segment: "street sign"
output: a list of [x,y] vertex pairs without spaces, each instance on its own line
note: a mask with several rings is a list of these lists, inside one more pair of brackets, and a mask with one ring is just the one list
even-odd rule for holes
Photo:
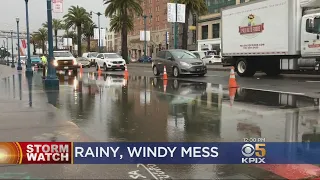
[[175,3],[167,3],[167,18],[168,22],[176,22],[176,17],[175,19],[176,15],[176,12]]
[[63,13],[63,0],[55,0],[51,1],[53,2],[53,12],[56,13]]
[[[100,29],[100,39],[105,39],[106,33],[106,29]],[[99,28],[95,28],[94,31],[94,39],[97,40],[99,39]]]
[[[167,18],[168,22],[174,22],[185,23],[185,14],[186,8],[185,4],[177,4],[177,8],[176,9],[176,4],[174,3],[167,3]],[[177,14],[176,12],[177,9]]]
[[[144,41],[145,39],[145,32],[144,34],[145,31],[140,31],[140,41]],[[146,37],[146,41],[150,41],[150,31],[146,31]]]
[[177,22],[181,23],[185,23],[185,14],[186,8],[185,4],[178,4],[177,7]]

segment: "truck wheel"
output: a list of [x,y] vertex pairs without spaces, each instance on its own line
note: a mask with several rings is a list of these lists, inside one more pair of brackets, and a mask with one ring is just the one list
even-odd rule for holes
[[256,69],[254,63],[251,61],[249,61],[245,59],[242,58],[237,61],[235,69],[237,73],[240,77],[251,77],[256,73]]

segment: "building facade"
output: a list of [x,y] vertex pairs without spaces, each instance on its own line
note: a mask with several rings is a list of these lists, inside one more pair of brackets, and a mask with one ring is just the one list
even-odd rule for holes
[[203,16],[200,16],[198,20],[197,29],[198,38],[197,45],[198,45],[197,49],[201,51],[202,50],[216,50],[220,55],[221,47],[221,8],[223,8],[229,6],[236,5],[250,1],[251,0],[206,0],[206,3],[208,7],[208,14]]
[[[150,31],[150,41],[147,42],[147,56],[155,56],[158,51],[161,50],[174,48],[174,23],[167,23],[167,3],[172,2],[169,0],[143,0],[142,5],[144,15],[149,16],[146,20],[146,27],[147,31]],[[134,18],[134,30],[128,33],[128,47],[130,58],[137,59],[144,55],[144,41],[140,41],[140,31],[144,31],[144,18],[136,16]],[[188,33],[188,50],[197,50],[197,35],[196,30],[192,30],[190,29]],[[115,51],[120,53],[121,49],[121,34],[116,32],[115,37]],[[178,26],[178,48],[182,48],[182,25],[181,22]],[[197,17],[190,15],[189,20],[189,26],[196,26]],[[168,32],[169,39],[167,39],[167,34]],[[152,17],[150,18],[150,14]]]
[[109,52],[114,52],[115,50],[115,33],[111,31],[108,31],[107,29],[106,34],[106,39],[105,37],[106,41],[106,51]]
[[143,9],[143,14],[149,17],[145,18],[137,16],[134,16],[134,30],[128,33],[128,47],[130,56],[134,59],[137,59],[144,55],[144,41],[140,41],[140,31],[144,31],[145,26],[146,24],[146,30],[150,32],[150,41],[147,42],[147,56],[154,56],[158,51],[166,48],[166,33],[169,29],[169,25],[167,21],[167,14],[166,10],[167,4],[170,0],[144,0],[141,5]]

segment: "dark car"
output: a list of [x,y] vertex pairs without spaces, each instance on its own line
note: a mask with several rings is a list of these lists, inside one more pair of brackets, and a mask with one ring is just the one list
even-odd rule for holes
[[152,62],[152,58],[149,56],[148,55],[145,59],[145,56],[143,56],[139,58],[138,61],[139,62],[143,62],[141,63],[145,62],[150,63]]
[[193,75],[204,76],[207,72],[207,68],[204,62],[198,58],[191,52],[186,50],[175,49],[173,50],[165,50],[158,52],[155,59],[153,60],[152,65],[154,75],[158,76],[161,73],[163,73],[164,66],[166,66],[166,70],[168,74],[172,74],[175,78],[181,75]]

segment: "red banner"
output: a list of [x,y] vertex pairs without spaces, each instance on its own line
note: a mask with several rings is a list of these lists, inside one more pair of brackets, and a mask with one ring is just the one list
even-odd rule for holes
[[239,27],[239,33],[242,34],[248,34],[257,33],[261,33],[264,29],[264,23],[263,23],[259,25],[251,26]]
[[26,41],[27,40],[21,40],[22,44],[22,46],[24,49],[27,48]]

